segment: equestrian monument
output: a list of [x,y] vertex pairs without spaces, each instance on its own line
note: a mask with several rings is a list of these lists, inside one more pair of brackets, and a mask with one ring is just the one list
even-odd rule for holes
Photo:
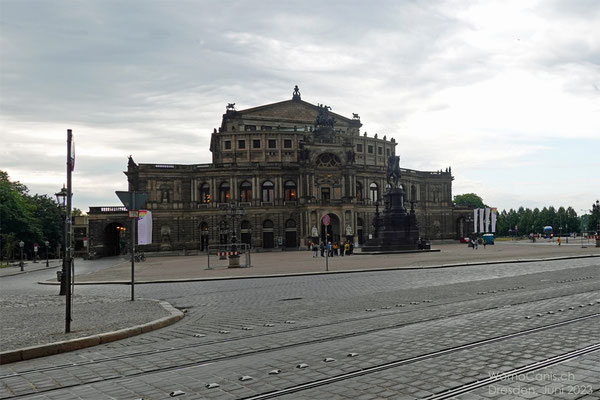
[[404,188],[398,183],[400,178],[401,171],[399,166],[400,156],[390,155],[388,159],[387,172],[386,176],[388,184],[388,189],[384,195],[384,205],[383,216],[379,212],[379,205],[377,205],[376,213],[373,222],[374,232],[372,238],[368,240],[362,248],[362,254],[394,253],[422,251],[430,251],[429,246],[422,242],[420,238],[416,215],[414,208],[411,208],[408,212],[404,206]]

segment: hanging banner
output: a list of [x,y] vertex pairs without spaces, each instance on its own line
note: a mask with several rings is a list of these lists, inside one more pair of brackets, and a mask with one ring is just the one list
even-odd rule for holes
[[490,208],[485,208],[485,233],[490,232],[489,225],[490,227],[490,212],[491,212]]
[[480,230],[479,231],[480,233],[484,233],[484,211],[486,211],[482,208],[477,210],[479,210],[479,211]]
[[491,232],[494,233],[495,233],[496,228],[497,214],[497,210],[496,208],[492,208],[491,211]]
[[152,244],[152,212],[145,210],[140,210],[138,216],[138,224],[137,228],[138,236],[138,244],[141,245]]
[[473,219],[474,223],[474,227],[473,232],[476,233],[478,232],[478,228],[477,230],[478,225],[477,220],[478,222],[478,209],[474,209],[474,217]]

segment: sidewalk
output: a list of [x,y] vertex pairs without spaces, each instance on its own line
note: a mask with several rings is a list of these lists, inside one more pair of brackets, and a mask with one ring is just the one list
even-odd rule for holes
[[[386,255],[354,255],[343,257],[338,256],[329,258],[329,272],[325,272],[325,257],[312,258],[312,251],[252,253],[252,268],[226,268],[227,260],[221,261],[221,267],[211,270],[207,270],[207,256],[171,257],[148,257],[147,261],[136,264],[136,284],[146,283],[230,279],[367,271],[395,269],[430,268],[443,268],[467,265],[483,265],[501,262],[514,262],[587,257],[600,257],[600,249],[590,246],[584,248],[574,245],[563,246],[520,242],[497,242],[496,245],[484,247],[474,250],[465,244],[455,244],[434,246],[439,252]],[[162,327],[175,322],[183,317],[183,313],[164,302],[139,299],[133,302],[122,299],[74,296],[74,319],[71,333],[64,334],[65,300],[63,296],[20,296],[0,296],[0,344],[0,364],[69,351],[131,336]],[[116,266],[85,275],[75,275],[76,284],[124,284],[129,282],[131,270],[130,261],[124,261]],[[39,283],[57,285],[56,279]],[[1,279],[18,279],[3,275]]]
[[[328,259],[328,273],[357,272],[366,270],[420,268],[434,268],[491,263],[550,259],[566,257],[600,256],[600,249],[590,246],[583,248],[579,245],[551,246],[544,243],[535,244],[520,242],[498,242],[494,245],[480,246],[476,251],[464,244],[446,244],[434,246],[439,252],[378,255],[367,255],[335,256]],[[227,260],[220,260],[215,256],[211,256],[210,264],[220,263],[219,267],[208,270],[208,256],[147,257],[147,261],[135,264],[135,279],[138,284],[144,283],[247,278],[258,277],[300,275],[326,273],[326,260],[322,257],[313,258],[312,251],[277,252],[251,253],[251,268],[227,268]],[[131,263],[127,261],[113,267],[85,275],[76,275],[76,284],[124,284],[131,281]],[[49,284],[58,284],[54,280],[40,283]]]
[[11,266],[7,267],[0,268],[0,277],[17,275],[25,273],[39,270],[44,269],[49,269],[58,267],[62,266],[62,260],[58,259],[50,259],[47,268],[46,265],[46,259],[37,262],[29,261],[24,262],[24,267],[22,272],[17,260],[16,265],[12,262]]

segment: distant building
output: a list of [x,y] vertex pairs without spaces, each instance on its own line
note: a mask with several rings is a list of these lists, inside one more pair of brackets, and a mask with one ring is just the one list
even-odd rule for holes
[[[231,232],[231,220],[222,208],[234,201],[245,211],[235,221],[238,241],[250,244],[253,249],[264,250],[278,248],[299,249],[316,240],[342,241],[348,239],[360,244],[367,240],[373,229],[371,225],[377,204],[381,201],[386,187],[387,157],[398,153],[396,140],[360,133],[361,122],[357,113],[351,118],[332,113],[330,107],[304,102],[296,86],[292,99],[238,111],[229,103],[220,126],[211,134],[212,163],[187,165],[175,164],[136,164],[131,157],[126,172],[130,189],[148,192],[147,209],[153,212],[153,244],[146,246],[146,250],[205,250],[207,245],[229,242]],[[433,239],[457,239],[467,234],[470,210],[453,208],[452,203],[452,175],[449,169],[431,172],[402,169],[401,184],[405,187],[407,208],[415,207],[423,237]],[[102,256],[122,253],[128,235],[123,234],[129,226],[123,207],[91,207],[89,213],[91,250]],[[330,215],[331,224],[326,228],[321,222],[323,215]]]

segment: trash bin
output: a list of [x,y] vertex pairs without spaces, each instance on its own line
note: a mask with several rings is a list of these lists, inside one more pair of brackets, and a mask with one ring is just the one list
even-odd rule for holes
[[60,282],[62,281],[62,274],[63,274],[62,270],[58,270],[57,272],[56,270],[57,277],[57,281]]

